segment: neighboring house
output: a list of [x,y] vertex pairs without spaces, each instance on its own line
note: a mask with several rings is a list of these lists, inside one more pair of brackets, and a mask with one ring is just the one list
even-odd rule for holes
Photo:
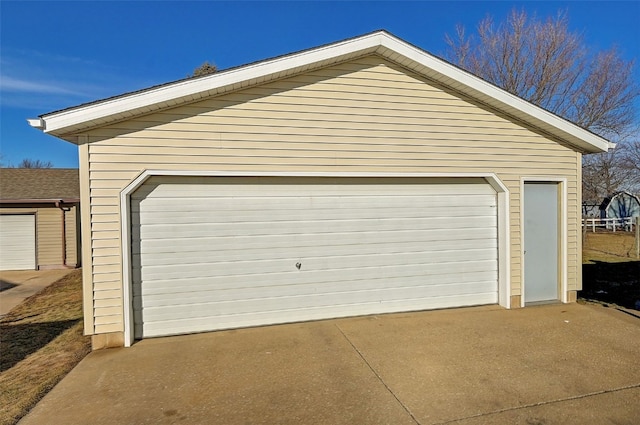
[[625,191],[621,191],[604,199],[600,206],[600,218],[621,218],[636,217],[640,215],[640,200],[637,196]]
[[42,269],[61,268],[74,268],[80,266],[79,182],[77,169],[46,169],[0,168],[0,270]]
[[488,304],[519,308],[533,302],[574,302],[581,287],[581,156],[609,149],[608,141],[382,31],[204,76],[163,85],[51,113],[29,121],[32,126],[79,146],[83,230],[85,327],[95,347],[130,345],[135,339],[229,328],[369,314]]

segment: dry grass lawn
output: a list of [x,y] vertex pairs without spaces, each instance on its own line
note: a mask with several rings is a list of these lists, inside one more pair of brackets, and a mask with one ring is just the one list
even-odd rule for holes
[[634,233],[626,232],[595,232],[597,233],[587,232],[583,247],[583,264],[592,264],[597,261],[608,262],[624,262],[638,260],[635,256],[635,238]]
[[70,274],[29,298],[9,312],[0,322],[1,341],[0,346],[0,425],[14,424],[23,416],[84,357],[90,352],[90,338],[82,335],[82,289],[81,270],[75,270]]

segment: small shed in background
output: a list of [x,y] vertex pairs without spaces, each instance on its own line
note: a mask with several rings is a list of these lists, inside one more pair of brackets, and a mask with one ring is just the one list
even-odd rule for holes
[[78,169],[41,169],[1,168],[0,173],[0,270],[18,270],[64,268],[74,268],[80,266],[79,187]]
[[600,207],[600,218],[624,218],[640,216],[640,199],[636,196],[624,190],[604,199]]
[[582,218],[599,218],[601,214],[600,211],[600,207],[601,203],[595,201],[587,201],[583,201],[582,206]]

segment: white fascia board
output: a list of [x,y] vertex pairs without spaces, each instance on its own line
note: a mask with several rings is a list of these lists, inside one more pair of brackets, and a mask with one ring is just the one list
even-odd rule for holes
[[43,116],[42,119],[46,124],[43,131],[57,135],[64,135],[66,129],[80,124],[115,116],[140,108],[161,109],[166,102],[173,102],[172,106],[176,105],[176,100],[186,98],[186,101],[203,97],[203,93],[213,92],[217,89],[238,84],[246,87],[249,80],[282,73],[329,60],[338,61],[343,55],[353,55],[357,53],[375,49],[379,44],[379,34],[375,33],[364,37],[300,53],[217,73],[210,76],[193,80],[187,80],[145,91],[61,112]]
[[43,120],[40,118],[37,118],[33,119],[27,119],[28,124],[32,127],[42,130],[44,130],[45,125],[44,120]]

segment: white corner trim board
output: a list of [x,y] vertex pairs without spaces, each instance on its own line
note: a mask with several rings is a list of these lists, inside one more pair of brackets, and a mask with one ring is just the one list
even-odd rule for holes
[[[384,173],[270,173],[177,171],[147,170],[134,179],[121,193],[120,198],[121,204],[123,289],[125,345],[130,346],[137,337],[166,335],[194,331],[221,329],[228,327],[239,327],[270,323],[283,323],[289,320],[289,314],[293,314],[290,321],[313,320],[317,318],[338,317],[349,315],[367,314],[416,309],[422,309],[420,298],[413,299],[411,293],[430,294],[436,290],[437,298],[434,304],[428,304],[428,308],[436,308],[459,305],[469,305],[487,303],[497,303],[509,309],[509,287],[509,253],[508,190],[495,174],[472,173],[454,174],[409,173],[405,174]],[[234,279],[243,284],[257,284],[256,288],[267,298],[257,299],[256,291],[233,287],[233,290],[222,293],[211,290],[219,284],[228,285],[227,278],[206,277],[199,275],[194,278],[211,287],[203,295],[210,298],[222,310],[229,308],[230,304],[220,300],[233,292],[252,295],[247,298],[243,296],[239,301],[230,301],[240,308],[228,314],[217,310],[218,321],[212,329],[208,324],[199,323],[198,309],[207,309],[206,305],[190,304],[188,309],[179,305],[179,299],[198,299],[198,303],[204,302],[198,294],[183,290],[172,283],[163,281],[170,278],[165,275],[167,268],[169,274],[178,270],[167,264],[166,260],[177,255],[180,259],[176,260],[176,267],[185,261],[197,264],[199,256],[210,257],[210,249],[206,248],[200,253],[192,249],[191,241],[170,240],[189,246],[188,252],[166,252],[165,238],[184,238],[183,231],[196,232],[194,237],[206,237],[207,231],[215,240],[226,235],[237,235],[223,243],[226,251],[228,244],[237,245],[239,250],[223,252],[223,263],[211,263],[202,269],[208,271],[217,268],[226,276],[235,273],[234,270],[241,270],[241,274]],[[408,276],[415,276],[408,279],[400,278],[401,285],[396,287],[380,278],[374,285],[360,275],[361,271],[351,268],[363,266],[366,273],[372,273],[372,269],[365,269],[374,265],[378,266],[378,256],[382,255],[385,261],[390,262],[384,272],[389,273],[389,279],[398,281],[397,270],[402,270],[403,275],[408,270],[422,270],[421,267],[441,268],[446,266],[437,264],[437,258],[453,249],[447,241],[451,238],[440,239],[436,234],[444,230],[425,230],[441,228],[433,225],[437,222],[428,220],[443,220],[442,223],[468,223],[459,228],[457,224],[451,224],[461,239],[457,244],[464,244],[466,255],[471,255],[471,262],[486,271],[476,273],[468,272],[469,283],[455,282],[456,287],[467,288],[459,292],[451,293],[451,285],[445,288],[439,278],[430,284],[436,286],[425,287],[424,279],[412,272]],[[300,237],[306,238],[317,230],[321,231],[318,237],[326,242],[333,248],[337,241],[332,236],[335,232],[342,235],[337,246],[349,247],[343,243],[361,243],[363,248],[353,250],[348,247],[349,255],[355,255],[353,264],[323,248],[321,257],[317,257],[318,251],[314,248],[316,239],[312,245],[303,243],[294,251],[288,250],[288,240],[299,242],[298,236],[289,236],[299,232],[295,229],[301,229]],[[478,211],[478,219],[462,221],[455,218],[461,213],[461,209],[451,211],[449,207],[433,207],[433,199],[443,204],[447,196],[471,206]],[[279,276],[285,279],[292,279],[294,286],[281,286],[286,284],[278,278],[279,292],[272,292],[264,287],[261,278],[243,267],[255,265],[257,272],[277,273],[269,276],[268,282],[273,280],[270,276]],[[176,229],[173,221],[166,221],[168,216],[181,217],[182,204],[195,217],[206,217],[202,229],[190,223],[180,229]],[[267,201],[272,196],[276,199],[292,199],[292,204],[286,203],[302,212],[308,222],[298,221],[290,222],[288,209],[276,206],[280,201]],[[341,208],[348,208],[338,211],[330,234],[325,233],[326,226],[317,220],[334,219],[325,217],[328,211],[336,212],[333,206],[337,199]],[[307,279],[316,279],[320,274],[332,289],[325,294],[316,294],[317,286],[308,286]],[[430,208],[439,208],[444,214],[439,219],[431,216],[426,222],[421,209],[413,199]],[[273,220],[274,226],[269,226],[265,232],[263,224],[250,224],[257,218],[261,222],[260,214],[264,214],[265,206],[273,211],[276,217],[269,216],[269,221]],[[386,307],[377,303],[367,304],[368,300],[381,291],[391,294]],[[302,263],[295,271],[293,262],[289,265],[290,260],[286,260],[284,273],[280,268],[283,264],[281,258],[290,258],[292,253],[298,256],[298,248],[302,253]],[[467,198],[446,192],[447,188],[478,194],[474,201],[460,200]],[[243,265],[242,269],[237,269],[238,263],[227,263],[231,261],[246,260],[244,251],[251,251],[258,256]],[[304,268],[323,263],[325,257],[333,265],[324,271]],[[304,182],[318,184],[313,200],[308,197]],[[364,211],[376,211],[376,217],[356,222],[351,220],[361,216]],[[368,245],[371,241],[369,237],[377,238],[378,242],[386,244],[387,240],[396,241],[389,245],[379,245],[388,255],[378,251],[377,245]],[[242,239],[242,235],[238,235],[237,230],[254,234],[256,230],[260,236],[252,236],[244,242],[238,239]],[[378,231],[379,219],[388,220],[386,224],[392,232]],[[277,313],[280,305],[296,307],[293,313]],[[277,310],[257,311],[256,306],[261,307],[265,302],[275,306]],[[200,199],[197,209],[193,209],[191,201],[185,202],[178,199],[185,196],[189,199]],[[280,304],[278,296],[292,297],[294,304]],[[384,206],[387,210],[379,216],[376,209],[369,206],[377,203]],[[425,266],[411,263],[412,258],[427,258]],[[171,211],[165,213],[164,203],[168,200],[174,200]],[[203,247],[222,246],[221,243],[203,242]],[[405,218],[417,213],[418,222],[409,221]],[[408,202],[407,207],[414,212],[408,215],[401,202]],[[390,203],[383,196],[394,196],[393,205],[389,209]],[[194,282],[184,279],[184,287],[193,287]],[[156,282],[161,286],[145,286],[147,281]],[[340,284],[341,280],[354,282],[355,288],[348,284]],[[405,228],[414,230],[401,230],[395,223],[402,223]],[[419,223],[422,230],[415,231],[414,223]],[[211,177],[224,177],[219,182],[209,179]],[[435,198],[411,198],[415,196],[436,196]],[[192,265],[190,269],[197,275],[197,265]],[[420,241],[435,240],[433,246]],[[429,252],[419,253],[425,249],[420,247],[430,246]],[[344,269],[335,269],[336,263],[341,263]],[[493,295],[487,291],[493,281]],[[214,225],[209,220],[209,216],[216,216]],[[447,251],[438,252],[438,243]],[[250,282],[245,280],[245,273],[250,273]],[[185,187],[192,191],[189,195],[183,191]],[[239,228],[235,224],[239,219],[243,222]],[[279,248],[270,249],[273,241]],[[342,226],[345,230],[336,230],[334,226]],[[479,286],[474,283],[477,279],[482,279]],[[271,227],[279,227],[284,233],[279,230],[271,230]],[[414,240],[415,235],[427,238]],[[240,205],[240,215],[234,209]],[[467,233],[466,229],[469,223],[473,224]],[[267,257],[274,256],[274,262],[265,257],[265,253]],[[339,280],[334,282],[330,276],[335,276]],[[395,249],[400,247],[409,248],[399,251]],[[493,211],[493,220],[487,211]],[[265,252],[260,250],[263,245],[267,248]],[[390,254],[396,252],[404,252],[400,255]],[[306,205],[313,205],[312,209],[307,209]],[[387,212],[393,215],[385,219]],[[360,230],[354,230],[351,226],[356,226]],[[228,214],[229,208],[233,208],[232,213]],[[478,235],[470,239],[472,233]],[[298,284],[302,292],[297,292]],[[167,295],[167,290],[175,295]],[[441,184],[429,184],[437,181]],[[419,286],[414,288],[411,282]],[[346,291],[345,295],[336,295]],[[495,235],[488,239],[488,234]],[[233,185],[225,187],[228,182]],[[137,226],[132,227],[133,220]],[[225,195],[225,191],[233,196]],[[397,211],[402,213],[396,217]],[[399,262],[406,266],[398,266]],[[245,243],[252,245],[247,248]],[[275,293],[281,294],[274,298]],[[460,258],[454,261],[464,261]],[[184,325],[188,322],[194,325]],[[479,202],[477,206],[473,202]],[[196,179],[202,177],[207,179]]]

